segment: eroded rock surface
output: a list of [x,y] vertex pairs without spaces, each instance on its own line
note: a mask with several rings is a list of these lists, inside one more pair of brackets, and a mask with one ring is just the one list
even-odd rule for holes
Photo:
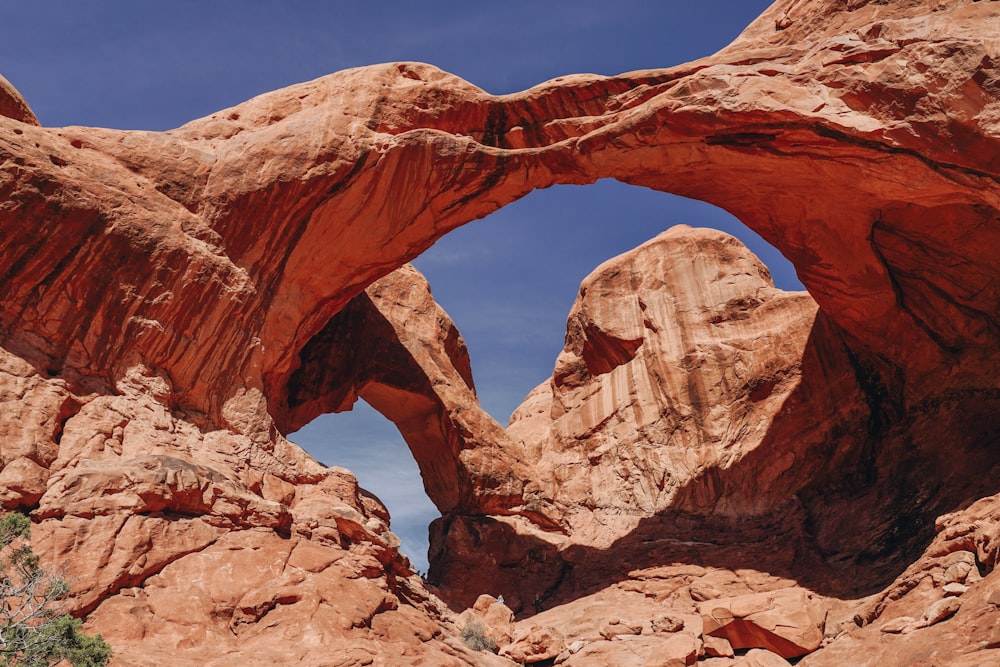
[[[622,577],[639,563],[670,558],[662,549],[641,556],[649,542],[665,537],[716,544],[722,554],[718,531],[760,535],[776,513],[793,518],[790,501],[812,472],[829,461],[815,458],[815,449],[836,447],[830,432],[852,432],[862,425],[866,408],[839,338],[807,294],[775,290],[767,270],[739,241],[721,232],[677,226],[636,249],[606,262],[585,279],[569,316],[566,343],[551,380],[537,387],[513,416],[508,429],[532,481],[524,490],[557,514],[561,529],[543,532],[517,517],[446,516],[435,523],[431,576],[451,600],[470,605],[478,590],[501,590],[516,610],[529,609],[536,596],[553,599]],[[621,559],[622,553],[634,549],[639,560]]]
[[[515,612],[572,610],[604,594],[660,603],[674,622],[702,602],[806,585],[830,604],[823,645],[801,664],[979,664],[995,657],[997,477],[1000,195],[1000,3],[965,1],[780,0],[729,47],[695,63],[610,77],[569,76],[499,98],[428,65],[401,63],[350,70],[282,89],[165,133],[39,127],[24,98],[0,82],[0,503],[33,513],[36,547],[49,563],[65,560],[78,588],[70,604],[110,639],[122,664],[274,664],[324,664],[332,650],[347,664],[504,664],[463,646],[451,615],[399,556],[385,510],[346,470],[323,468],[282,437],[321,412],[346,408],[360,395],[398,422],[422,469],[429,495],[447,515],[434,530],[434,574],[452,605],[505,583]],[[774,291],[758,262],[727,240],[676,230],[621,259],[622,277],[598,270],[571,314],[568,341],[551,381],[531,395],[507,433],[479,410],[458,335],[405,264],[443,234],[537,188],[604,177],[702,199],[732,211],[791,258],[812,297]],[[566,648],[554,661],[580,665],[669,657],[679,664],[766,664],[782,658],[759,648],[741,657],[666,618],[647,630],[619,616],[587,629],[556,622],[517,634],[540,656],[542,637],[563,637]],[[345,340],[362,343],[356,359],[337,346]]]
[[286,406],[278,426],[304,424],[321,414],[349,409],[360,396],[400,428],[420,468],[428,496],[442,512],[508,511],[512,506],[520,507],[528,468],[513,454],[514,446],[504,429],[478,405],[466,345],[449,317],[433,299],[427,281],[408,264],[368,287],[332,318],[302,352],[300,366],[291,377]]

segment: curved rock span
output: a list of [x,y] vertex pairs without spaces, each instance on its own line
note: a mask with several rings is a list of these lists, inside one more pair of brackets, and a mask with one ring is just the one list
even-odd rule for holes
[[[274,92],[165,133],[39,127],[26,102],[0,79],[0,434],[0,498],[6,508],[32,511],[38,550],[81,582],[72,602],[131,665],[181,660],[209,664],[281,660],[321,664],[320,647],[354,659],[470,664],[483,660],[458,640],[454,618],[400,557],[385,509],[343,469],[325,469],[282,437],[323,412],[347,409],[360,395],[398,424],[421,468],[428,494],[445,515],[433,529],[432,578],[453,607],[471,606],[483,586],[505,591],[509,606],[548,627],[511,633],[508,657],[603,665],[608,655],[655,656],[662,641],[675,645],[682,661],[765,648],[776,656],[802,637],[772,640],[773,602],[742,597],[795,586],[809,587],[827,611],[822,629],[802,626],[812,664],[841,664],[847,653],[892,661],[988,659],[997,651],[995,582],[1000,281],[1000,41],[1000,3],[781,0],[720,53],[686,65],[608,77],[568,76],[501,98],[425,64],[401,63],[350,70]],[[676,228],[595,270],[581,288],[552,378],[533,392],[505,430],[478,407],[462,340],[415,270],[402,266],[447,232],[541,187],[610,178],[709,201],[734,213],[792,260],[810,295],[776,291],[764,267],[733,239],[714,232]],[[680,613],[680,622],[587,624],[637,596]],[[733,620],[708,626],[698,618],[719,608]]]

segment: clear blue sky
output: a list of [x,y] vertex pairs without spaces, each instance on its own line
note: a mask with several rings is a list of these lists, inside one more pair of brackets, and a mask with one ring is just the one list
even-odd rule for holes
[[[764,0],[637,1],[396,2],[177,0],[171,2],[91,0],[39,0],[0,4],[0,72],[20,90],[45,126],[88,125],[130,129],[166,130],[264,92],[347,68],[397,60],[424,61],[446,69],[495,94],[510,93],[563,74],[587,72],[610,75],[633,70],[671,66],[711,54],[724,46],[771,3]],[[451,315],[469,344],[477,386],[484,407],[503,424],[526,393],[549,375],[562,344],[567,313],[581,281],[598,264],[679,223],[720,228],[741,238],[769,265],[780,288],[802,289],[788,263],[727,213],[708,205],[609,181],[583,187],[557,187],[535,193],[446,237],[415,262],[431,283],[436,298]],[[363,405],[350,414],[321,417],[291,438],[326,463],[346,466],[390,507],[394,528],[418,569],[426,569],[426,524],[438,514],[424,495],[417,470],[393,426]]]

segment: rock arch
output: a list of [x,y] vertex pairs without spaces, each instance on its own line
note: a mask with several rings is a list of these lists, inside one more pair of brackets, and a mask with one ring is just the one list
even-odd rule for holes
[[[103,317],[80,323],[37,321],[47,342],[30,345],[53,366],[121,367],[137,356],[153,368],[169,368],[179,401],[218,416],[234,391],[260,391],[277,405],[303,347],[348,300],[451,229],[542,186],[608,177],[710,201],[734,213],[790,257],[819,305],[856,340],[905,372],[913,395],[933,389],[942,364],[976,382],[995,332],[996,294],[989,284],[997,202],[988,84],[993,69],[987,42],[974,38],[952,43],[951,55],[934,62],[939,71],[912,73],[926,83],[923,104],[940,115],[899,116],[892,103],[878,101],[923,50],[944,48],[928,38],[908,43],[908,5],[889,15],[869,6],[830,15],[823,31],[807,32],[807,20],[770,34],[778,4],[753,24],[742,38],[713,57],[670,69],[612,77],[568,76],[517,95],[496,98],[427,65],[401,64],[351,70],[268,94],[162,135],[76,128],[53,130],[24,125],[6,136],[8,154],[21,154],[26,170],[5,176],[4,191],[59,232],[53,249],[41,254],[33,241],[48,229],[27,230],[6,240],[8,300],[31,292],[33,307],[9,308],[2,324],[8,336],[50,303],[69,275],[85,275],[125,252],[137,262],[110,280],[96,281],[86,298],[120,304],[113,318],[128,325],[102,328]],[[916,255],[956,256],[969,270],[948,272],[930,284],[912,277]],[[987,4],[956,3],[933,21],[988,21],[996,10]],[[929,321],[928,310],[954,307],[970,325],[963,328]],[[81,158],[103,155],[110,159],[100,177],[81,181]],[[803,46],[748,58],[741,48],[785,45],[795,37]],[[881,19],[879,37],[845,39],[875,19]],[[946,234],[928,228],[930,220],[948,220]],[[306,136],[294,132],[305,125],[320,130]]]
[[[232,470],[217,486],[217,508],[192,501],[189,484],[158,458],[144,458],[145,480],[172,493],[170,511],[217,513],[198,545],[247,520],[243,506],[261,526],[317,531],[316,516],[336,516],[337,535],[373,541],[385,572],[399,571],[377,507],[360,499],[350,483],[297,456],[282,437],[320,410],[336,409],[358,392],[402,421],[433,423],[448,452],[419,444],[422,425],[411,428],[435,501],[454,515],[518,515],[548,529],[567,528],[558,508],[525,478],[520,458],[473,444],[510,438],[490,421],[458,412],[433,384],[434,372],[471,394],[457,343],[447,337],[436,369],[415,368],[406,333],[377,319],[406,297],[388,276],[450,230],[539,188],[609,178],[709,201],[733,213],[789,257],[821,311],[824,336],[838,340],[868,413],[860,447],[831,457],[860,475],[820,480],[850,497],[873,480],[918,480],[923,515],[987,489],[981,477],[970,487],[966,473],[995,465],[1000,294],[995,249],[1000,246],[1000,171],[997,42],[984,37],[1000,20],[997,3],[964,2],[843,3],[779,1],[728,48],[691,64],[612,77],[567,76],[510,96],[495,97],[426,64],[402,63],[350,70],[277,91],[165,133],[38,127],[15,94],[1,90],[0,157],[11,167],[0,172],[0,341],[15,430],[3,454],[6,506],[43,506],[54,520],[81,459],[107,466],[129,460],[127,424],[143,424],[156,447]],[[354,325],[369,327],[399,356],[399,369],[345,367],[339,383],[317,369],[338,353],[326,333],[354,332]],[[331,489],[357,502],[347,510],[297,496],[294,483]],[[88,592],[90,606],[111,588],[149,576],[166,558]],[[616,336],[615,368],[595,362],[590,370],[612,372],[628,361],[636,339]],[[100,422],[100,438],[84,438],[72,425],[81,410]],[[74,520],[88,520],[104,510],[79,499]],[[712,495],[710,478],[690,492],[691,503]],[[317,514],[290,520],[285,502]]]

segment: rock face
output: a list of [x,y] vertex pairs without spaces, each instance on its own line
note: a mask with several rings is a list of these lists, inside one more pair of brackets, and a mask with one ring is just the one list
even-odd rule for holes
[[349,410],[359,396],[400,427],[419,465],[427,493],[442,512],[504,511],[521,498],[528,469],[510,453],[514,448],[503,428],[479,406],[475,393],[469,358],[462,338],[445,312],[434,302],[425,279],[409,264],[376,282],[332,318],[301,352],[301,364],[291,377],[288,397],[278,427],[297,428],[323,413]]
[[784,658],[796,658],[814,652],[822,644],[826,610],[821,605],[813,603],[805,592],[796,588],[703,602],[699,607],[703,623],[703,633],[708,636],[722,638],[734,649],[764,648]]
[[[276,91],[166,133],[40,127],[21,95],[0,83],[0,503],[33,513],[35,545],[49,563],[65,560],[78,586],[70,605],[111,641],[122,664],[328,664],[330,651],[344,664],[505,664],[462,645],[450,611],[427,590],[397,551],[384,508],[344,470],[323,468],[282,437],[321,412],[345,409],[360,395],[400,425],[443,518],[433,529],[432,576],[451,605],[465,607],[488,585],[521,615],[550,607],[513,635],[507,655],[540,656],[563,640],[556,662],[575,665],[699,659],[767,665],[777,644],[731,659],[722,639],[750,649],[746,632],[705,633],[697,603],[731,609],[743,597],[805,585],[827,611],[822,646],[799,664],[978,664],[996,658],[997,476],[1000,199],[1000,10],[996,2],[779,0],[729,47],[695,63],[610,77],[569,76],[499,98],[427,65],[401,63],[351,70]],[[551,381],[532,392],[506,432],[478,408],[461,339],[407,262],[445,233],[537,188],[605,177],[703,199],[730,210],[791,258],[811,295],[780,293],[744,248],[717,233],[676,229],[596,270],[581,289]],[[598,615],[600,604],[653,604],[657,624]]]
[[[359,487],[347,469],[323,467],[276,433],[256,440],[227,429],[205,427],[205,421],[170,404],[167,378],[134,368],[108,393],[76,394],[61,377],[43,377],[24,360],[5,350],[2,354],[3,453],[9,457],[0,477],[5,506],[33,508],[35,546],[52,563],[65,563],[66,574],[75,584],[71,605],[111,642],[121,664],[327,664],[330,653],[345,661],[387,660],[396,665],[429,660],[435,664],[481,664],[479,658],[461,642],[449,611],[424,586],[398,551],[399,541],[388,529],[389,515],[379,501]],[[410,305],[424,307],[429,293],[420,275],[405,267],[371,287],[361,298],[376,299],[385,292],[417,295]],[[456,336],[453,353],[456,364],[469,368],[462,341]]]
[[11,118],[27,124],[38,125],[40,124],[31,109],[27,102],[5,77],[0,76],[0,116]]
[[[669,517],[691,524],[691,528],[672,527],[665,533],[709,540],[724,522],[730,534],[760,527],[772,514],[790,512],[790,498],[825,461],[815,458],[817,448],[834,448],[830,432],[850,432],[867,413],[842,344],[808,295],[775,290],[766,268],[738,241],[722,232],[677,226],[636,249],[605,263],[585,279],[569,316],[566,343],[551,380],[536,388],[512,418],[508,431],[530,472],[525,492],[561,518],[560,530],[544,534],[514,517],[446,516],[435,524],[431,576],[459,606],[471,604],[477,590],[500,590],[515,609],[527,609],[536,596],[557,599],[623,576],[640,561],[618,562],[626,543],[646,542],[659,532],[647,526]],[[706,523],[689,520],[695,513],[715,517]],[[640,557],[642,561],[667,557],[661,552]],[[479,544],[487,545],[487,568]]]

